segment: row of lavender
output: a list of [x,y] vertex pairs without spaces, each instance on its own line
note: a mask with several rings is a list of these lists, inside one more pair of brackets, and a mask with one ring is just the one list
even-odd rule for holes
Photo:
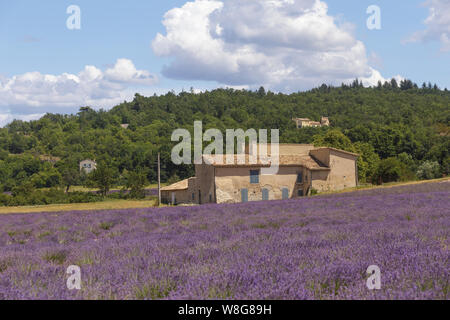
[[[449,299],[449,250],[450,216],[449,205],[450,183],[434,183],[393,189],[391,193],[384,190],[293,200],[230,205],[207,205],[199,207],[124,210],[97,212],[79,212],[14,215],[0,216],[0,298],[7,299],[232,299]],[[81,290],[68,290],[66,284],[66,268],[70,265],[81,266]],[[381,270],[382,290],[368,290],[366,285],[368,265],[378,265]]]

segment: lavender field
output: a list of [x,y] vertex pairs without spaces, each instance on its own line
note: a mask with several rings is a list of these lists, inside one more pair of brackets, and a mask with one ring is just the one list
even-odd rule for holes
[[[142,209],[96,212],[79,212],[0,215],[0,299],[449,299],[450,257],[450,183],[445,182],[307,198],[296,200],[252,203],[236,205],[212,205],[156,209]],[[81,266],[82,290],[69,291],[66,286],[66,268],[70,265]],[[368,290],[366,286],[366,269],[372,264],[381,267],[382,290]]]

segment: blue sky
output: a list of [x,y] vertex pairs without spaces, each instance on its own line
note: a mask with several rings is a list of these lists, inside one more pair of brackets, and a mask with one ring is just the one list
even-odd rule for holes
[[[262,85],[274,91],[289,92],[308,89],[322,83],[339,84],[355,77],[361,78],[369,85],[391,77],[408,78],[419,84],[425,81],[436,83],[442,88],[450,86],[450,0],[367,1],[363,0],[329,1],[304,0],[246,1],[229,0],[215,1],[142,1],[138,0],[118,1],[22,1],[0,1],[0,126],[15,118],[30,119],[38,117],[46,112],[75,112],[80,106],[88,104],[96,108],[108,108],[121,101],[132,99],[134,92],[148,95],[183,89],[209,90],[217,87],[256,88]],[[369,5],[377,5],[381,10],[381,30],[369,30],[365,24],[369,16],[365,11]],[[65,10],[71,5],[77,5],[81,10],[81,30],[70,30],[65,26],[69,15]]]

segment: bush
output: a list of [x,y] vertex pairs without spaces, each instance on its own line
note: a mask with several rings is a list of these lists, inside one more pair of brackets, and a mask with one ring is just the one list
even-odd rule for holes
[[441,177],[441,170],[440,166],[438,162],[430,161],[426,161],[420,165],[416,173],[416,174],[419,179],[428,180],[437,178]]
[[68,193],[67,196],[68,197],[67,202],[72,203],[84,203],[95,202],[103,200],[103,197],[99,195],[87,192],[75,192],[71,193]]
[[116,176],[114,169],[110,167],[104,163],[98,165],[97,169],[90,173],[88,177],[88,185],[100,189],[100,193],[105,197],[109,191],[112,186],[114,181],[114,177]]
[[379,184],[398,181],[406,181],[414,179],[414,175],[410,169],[406,165],[396,158],[391,157],[380,161],[378,165],[377,169],[372,179],[373,183]]
[[130,189],[129,197],[132,198],[140,199],[145,198],[145,186],[148,182],[146,176],[144,172],[127,172],[126,177],[126,189]]
[[0,196],[0,206],[8,206],[11,198],[12,198],[11,196],[3,193],[1,193]]

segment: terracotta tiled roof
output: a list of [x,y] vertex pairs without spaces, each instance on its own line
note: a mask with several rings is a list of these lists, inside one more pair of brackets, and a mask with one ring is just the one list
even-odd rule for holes
[[339,149],[334,148],[330,147],[321,147],[313,149],[316,150],[327,149],[331,150],[341,153],[347,154],[350,155],[357,157],[361,156],[360,155],[355,153],[350,152]]
[[[257,159],[256,163],[252,160],[248,154],[245,154],[244,157],[245,161],[243,163],[239,162],[239,158],[238,155],[234,155],[233,161],[231,163],[227,163],[226,156],[224,155],[223,162],[214,161],[214,156],[204,155],[203,159],[206,164],[212,165],[216,167],[235,167],[244,166],[248,167],[253,166],[258,166],[267,167],[271,165],[270,157],[268,158]],[[322,165],[309,155],[279,155],[279,166],[303,166],[311,170],[329,170],[329,168],[323,165]]]
[[188,183],[189,179],[185,179],[185,180],[180,181],[168,186],[161,188],[161,191],[170,191],[183,190],[187,190],[188,188]]

